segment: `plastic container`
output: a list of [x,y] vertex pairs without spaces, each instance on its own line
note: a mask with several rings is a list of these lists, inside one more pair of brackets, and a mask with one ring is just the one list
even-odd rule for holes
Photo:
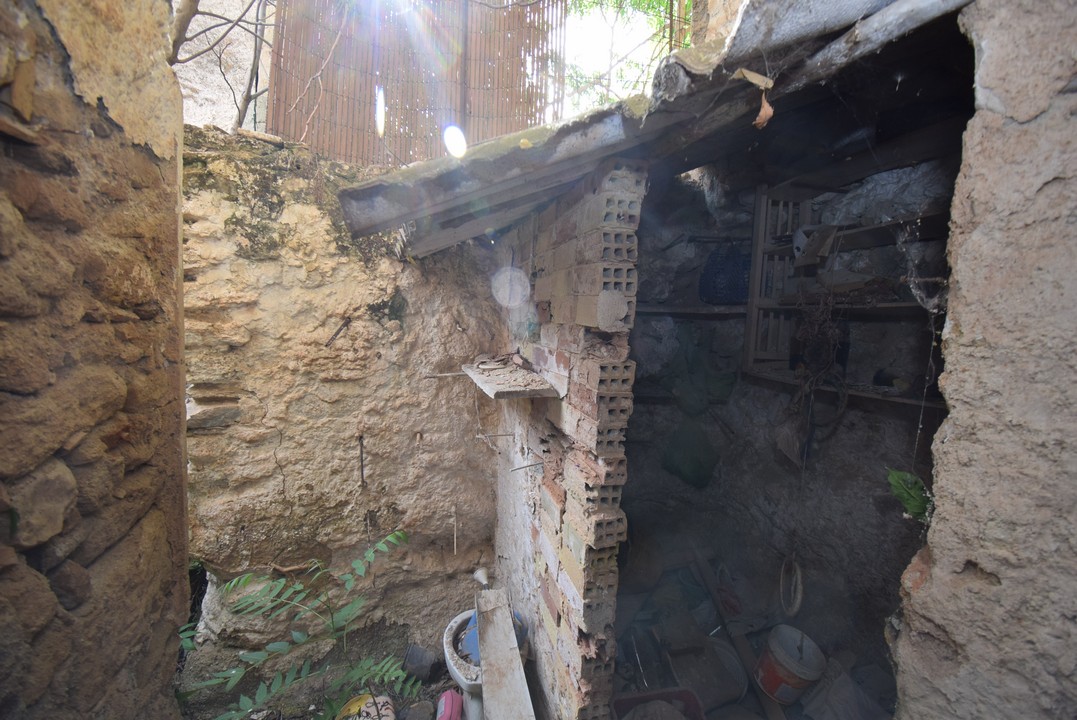
[[436,716],[436,720],[462,720],[463,716],[463,699],[460,693],[454,690],[446,690],[439,698]]
[[755,681],[766,694],[779,703],[786,705],[794,703],[805,689],[821,677],[826,669],[826,656],[814,642],[803,632],[789,625],[777,625],[771,631],[754,672]]
[[681,713],[689,720],[706,720],[702,707],[698,698],[693,691],[683,688],[671,688],[654,691],[621,696],[613,699],[611,703],[611,708],[613,712],[613,720],[619,720],[624,717],[636,707],[655,701],[664,701],[679,708]]

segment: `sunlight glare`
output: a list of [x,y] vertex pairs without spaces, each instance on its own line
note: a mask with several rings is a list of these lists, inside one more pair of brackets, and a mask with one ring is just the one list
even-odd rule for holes
[[461,158],[466,154],[467,148],[467,142],[463,132],[460,128],[454,125],[448,125],[443,132],[443,140],[446,148],[450,155],[456,158]]
[[379,86],[376,90],[375,111],[375,117],[376,131],[379,138],[384,136],[386,112],[385,94],[383,88]]

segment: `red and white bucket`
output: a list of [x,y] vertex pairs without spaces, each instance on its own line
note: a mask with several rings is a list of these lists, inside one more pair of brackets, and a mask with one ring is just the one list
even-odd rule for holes
[[782,704],[788,705],[794,703],[805,690],[822,676],[826,668],[826,656],[814,642],[800,630],[788,625],[777,625],[771,631],[755,669],[754,678],[758,685],[769,697]]

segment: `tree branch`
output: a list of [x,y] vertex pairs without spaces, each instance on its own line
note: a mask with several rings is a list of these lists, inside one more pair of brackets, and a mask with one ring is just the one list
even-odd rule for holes
[[172,48],[168,61],[170,65],[176,64],[181,46],[186,42],[186,36],[191,22],[198,12],[199,0],[181,0],[176,9],[171,30],[171,36]]
[[320,105],[324,90],[322,75],[332,58],[347,23],[348,13],[347,9],[342,9],[342,19],[335,38],[324,60],[319,69],[308,81],[303,90],[289,109],[288,113],[293,112],[301,101],[305,98],[312,84],[316,81],[318,85],[318,94],[313,107],[305,122],[304,130],[297,142],[303,143],[310,130],[311,123]]
[[258,0],[250,0],[244,9],[236,19],[232,21],[228,28],[222,32],[220,36],[205,48],[184,58],[175,60],[172,64],[181,64],[189,62],[213,50],[240,22],[246,15]]

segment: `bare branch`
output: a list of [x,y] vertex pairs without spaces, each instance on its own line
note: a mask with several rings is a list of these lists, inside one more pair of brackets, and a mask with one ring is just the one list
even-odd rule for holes
[[186,37],[191,21],[198,12],[199,0],[181,0],[176,10],[171,30],[172,49],[168,61],[170,65],[176,64],[181,46],[186,42]]
[[232,29],[238,25],[258,0],[250,0],[247,5],[237,18],[236,18],[222,34],[207,47],[184,58],[176,60],[173,64],[180,64],[189,62],[211,51],[230,33]]
[[310,129],[312,121],[320,105],[324,90],[324,85],[322,81],[322,75],[331,60],[348,21],[348,13],[345,9],[342,13],[341,23],[333,42],[324,60],[319,69],[308,81],[303,90],[289,109],[288,113],[293,112],[301,101],[305,98],[313,83],[317,81],[318,89],[318,94],[313,106],[306,120],[303,133],[297,142],[303,143]]
[[[266,92],[269,88],[264,88],[256,93],[253,92],[257,82],[260,62],[264,40],[264,29],[256,33],[251,63],[248,72],[247,81],[240,100],[237,104],[237,112],[233,130],[237,130],[243,124],[251,103],[262,94]],[[258,5],[255,12],[256,21],[264,28],[268,0],[258,0]]]

